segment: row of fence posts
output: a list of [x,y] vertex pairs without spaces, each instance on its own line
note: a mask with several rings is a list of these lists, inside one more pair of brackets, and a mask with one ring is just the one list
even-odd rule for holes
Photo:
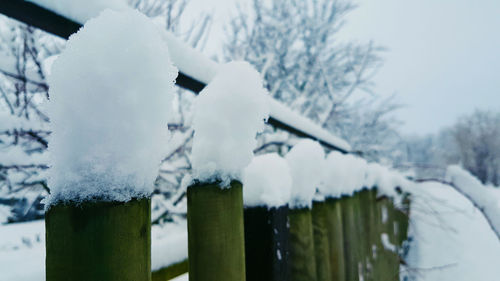
[[[241,183],[232,181],[229,188],[221,188],[217,183],[211,184],[196,183],[188,188],[188,249],[189,277],[190,281],[261,280],[315,280],[319,281],[384,280],[399,280],[400,257],[408,233],[409,195],[402,194],[401,206],[395,206],[392,199],[377,194],[377,189],[364,189],[349,197],[329,198],[320,202],[313,202],[312,208],[289,209],[286,205],[277,208],[257,207],[244,208]],[[98,202],[75,204],[57,204],[51,207],[46,214],[46,281],[73,280],[151,280],[151,202],[148,197],[124,203],[112,202]],[[153,280],[167,280],[184,272],[187,266],[176,266],[172,271],[160,270],[161,275],[153,273]]]
[[[245,244],[246,250],[247,280],[314,280],[321,281],[382,280],[399,280],[400,255],[408,234],[409,199],[406,194],[402,206],[395,207],[391,199],[384,197],[377,197],[377,189],[365,189],[349,197],[331,198],[323,201],[313,202],[313,208],[289,209],[285,207],[270,209],[259,207],[245,209]],[[382,241],[383,236],[387,236],[386,246]]]

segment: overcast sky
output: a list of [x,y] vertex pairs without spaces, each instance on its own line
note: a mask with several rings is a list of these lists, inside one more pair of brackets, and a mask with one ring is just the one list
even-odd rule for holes
[[[401,130],[408,134],[423,134],[437,132],[441,127],[452,125],[458,116],[473,112],[475,108],[496,110],[500,111],[500,0],[421,0],[417,1],[399,0],[356,0],[359,6],[347,18],[348,22],[340,34],[341,39],[365,42],[372,40],[377,44],[387,47],[388,51],[383,54],[385,64],[375,78],[377,91],[386,95],[396,93],[398,102],[407,105],[396,114],[405,123]],[[192,0],[193,10],[201,10],[214,11],[215,23],[212,32],[214,40],[220,40],[220,30],[237,2],[244,2],[248,0],[220,0],[214,1]],[[211,40],[210,45],[217,44]]]

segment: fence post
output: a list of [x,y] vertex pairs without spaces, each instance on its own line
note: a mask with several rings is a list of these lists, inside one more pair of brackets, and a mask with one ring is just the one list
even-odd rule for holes
[[330,268],[331,272],[331,280],[336,281],[344,281],[345,279],[344,245],[343,228],[342,214],[341,207],[341,200],[337,198],[329,198],[325,201],[328,209],[327,216],[328,214],[327,222],[327,232],[329,243]]
[[363,241],[364,255],[363,259],[364,267],[364,280],[380,280],[376,278],[375,257],[377,253],[377,248],[376,244],[377,240],[380,240],[380,234],[377,227],[376,220],[376,211],[374,208],[376,200],[376,190],[366,188],[359,192],[359,196],[361,205],[361,213],[363,228]]
[[346,281],[358,281],[361,273],[362,275],[362,269],[359,262],[362,259],[361,238],[359,219],[360,215],[360,205],[358,196],[353,195],[348,197],[342,197],[341,201],[342,209],[343,232],[344,242],[345,273]]
[[399,255],[392,250],[394,250],[387,247],[387,242],[394,244],[393,230],[394,228],[394,214],[393,203],[387,196],[377,197],[377,202],[376,206],[378,219],[378,230],[379,236],[377,240],[377,258],[378,276],[379,280],[399,280]]
[[264,280],[273,281],[286,281],[290,280],[289,245],[289,236],[288,205],[270,208],[266,206],[246,207],[244,211],[246,275],[246,281],[259,281]]
[[78,204],[71,202],[55,204],[46,212],[46,281],[52,281],[73,280],[77,281],[92,280],[110,281],[115,280],[128,280],[147,281],[151,280],[151,229],[150,198],[145,198],[131,200],[127,202],[105,202],[101,201],[80,203]]
[[329,241],[328,228],[328,224],[330,224],[328,212],[330,211],[325,201],[313,201],[312,216],[314,241],[315,257],[317,277],[318,281],[332,281],[331,274],[330,243],[333,243],[333,241]]
[[187,191],[188,209],[187,215],[188,225],[188,243],[189,281],[224,281],[245,280],[245,266],[242,187],[241,183],[233,180],[228,187],[221,187],[216,183],[196,183],[188,187]]
[[400,196],[402,197],[401,202],[401,206],[395,209],[396,214],[395,215],[395,220],[397,223],[396,232],[397,230],[396,236],[396,240],[401,247],[404,247],[404,241],[406,241],[408,237],[409,223],[410,209],[411,199],[409,193],[401,193]]
[[289,213],[290,227],[290,251],[291,273],[291,280],[296,281],[307,281],[316,280],[317,274],[316,269],[315,254],[311,209],[306,207],[307,208],[299,208],[291,209]]

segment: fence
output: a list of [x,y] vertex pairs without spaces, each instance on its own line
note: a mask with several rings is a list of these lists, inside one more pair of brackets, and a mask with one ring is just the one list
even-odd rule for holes
[[[245,208],[245,234],[246,280],[321,280],[342,281],[367,280],[399,280],[401,257],[407,250],[407,243],[409,222],[410,198],[409,194],[399,194],[400,198],[396,201],[379,193],[375,186],[371,189],[366,188],[349,197],[331,198],[320,203],[316,201],[309,213],[309,220],[303,210],[299,215],[289,212],[287,207],[269,209],[265,207]],[[153,281],[165,281],[188,272],[188,265],[186,261],[152,272]]]
[[[244,209],[245,225],[246,279],[253,280],[399,280],[400,253],[404,250],[404,245],[408,232],[409,198],[407,194],[399,194],[403,198],[401,206],[397,206],[391,199],[377,194],[377,187],[357,192],[351,196],[314,203],[312,209],[289,211],[287,207],[273,210],[261,209]],[[205,73],[215,73],[216,64],[177,40],[170,34],[166,32],[167,42],[172,53],[172,59],[180,71],[176,82],[177,86],[199,93],[212,78]],[[80,28],[81,24],[64,17],[30,2],[22,0],[10,0],[0,6],[0,12],[8,16],[66,39]],[[352,149],[346,142],[332,135],[309,120],[297,114],[278,102],[270,98],[269,103],[271,111],[268,123],[273,126],[299,136],[317,140],[326,148],[348,153]],[[152,280],[167,280],[188,271],[188,260],[152,272]],[[182,59],[188,56],[194,56],[204,61],[197,72],[184,64]],[[217,267],[216,259],[212,266]]]

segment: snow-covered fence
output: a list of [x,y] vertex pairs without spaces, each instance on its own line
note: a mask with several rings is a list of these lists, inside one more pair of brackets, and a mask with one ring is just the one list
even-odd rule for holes
[[[307,140],[296,145],[286,157],[292,177],[289,197],[286,201],[265,202],[266,208],[249,205],[245,211],[247,240],[243,238],[243,197],[241,183],[234,181],[236,173],[250,162],[255,134],[259,129],[265,110],[253,110],[260,107],[245,106],[249,103],[265,105],[269,114],[268,123],[297,135],[314,139],[326,147],[345,153],[350,150],[349,145],[271,98],[262,96],[260,101],[255,100],[261,90],[251,82],[259,79],[248,79],[248,85],[240,85],[236,73],[243,70],[245,78],[254,75],[243,66],[232,68],[217,65],[181,42],[165,31],[162,39],[167,43],[172,60],[181,71],[175,83],[194,92],[205,91],[198,103],[194,121],[193,162],[195,181],[187,188],[190,280],[244,280],[246,264],[252,271],[246,273],[247,280],[360,280],[393,280],[398,276],[399,260],[398,252],[406,235],[408,216],[396,209],[391,200],[379,198],[374,189],[359,191],[360,185],[351,186],[352,178],[364,181],[364,175],[356,174],[346,182],[338,182],[343,175],[332,180],[346,193],[332,194],[327,188],[316,194],[316,189],[321,186],[324,152],[318,143]],[[149,240],[141,238],[150,237],[149,199],[133,199],[130,203],[107,206],[93,205],[84,214],[84,219],[75,222],[75,214],[88,209],[76,207],[68,210],[62,205],[53,205],[47,214],[47,271],[48,280],[58,280],[73,274],[61,270],[56,278],[50,275],[61,267],[71,268],[68,249],[74,249],[86,253],[102,244],[114,245],[113,236],[136,232],[135,227],[140,226],[141,239],[134,241],[143,246],[137,253],[129,253],[145,260],[127,260],[131,263],[145,265],[136,276],[132,266],[123,274],[135,280],[146,280],[150,270]],[[0,12],[65,38],[77,30],[81,25],[76,18],[59,10],[58,14],[27,1],[11,0],[0,7]],[[165,280],[187,270],[187,263],[183,261],[166,268],[161,268],[152,274],[155,280]],[[99,243],[93,248],[82,248],[84,237],[78,237],[82,232],[69,229],[76,226],[86,228]],[[66,244],[79,244],[81,248],[76,247],[63,249],[55,242],[61,235],[57,231],[67,232]],[[241,129],[217,124],[226,120],[239,119],[247,124]],[[243,157],[218,145],[221,138],[230,143],[229,147],[243,149]],[[265,253],[269,267],[265,270],[258,270],[259,253]],[[251,236],[253,226],[259,226],[256,233],[269,242],[264,250],[255,235]],[[97,231],[104,223],[111,222],[102,236]],[[124,247],[120,244],[109,251],[115,260],[116,252]],[[103,275],[97,268],[89,278]],[[233,92],[240,92],[248,91],[242,96],[233,97]],[[256,251],[245,259],[244,240],[247,252]],[[332,167],[331,172],[344,171],[339,167]],[[121,222],[127,222],[133,230],[129,231]],[[120,174],[117,178],[130,179],[129,175]],[[169,75],[159,75],[169,82]],[[55,202],[62,198],[55,192]],[[52,254],[64,251],[64,255],[58,256]],[[119,171],[128,171],[126,167],[120,167]],[[127,221],[119,215],[127,215]],[[94,264],[100,260],[88,260]],[[223,95],[213,99],[214,94]],[[217,103],[225,99],[224,105]],[[126,236],[128,241],[135,238]],[[277,197],[273,193],[271,201]],[[232,87],[239,90],[226,90]]]

